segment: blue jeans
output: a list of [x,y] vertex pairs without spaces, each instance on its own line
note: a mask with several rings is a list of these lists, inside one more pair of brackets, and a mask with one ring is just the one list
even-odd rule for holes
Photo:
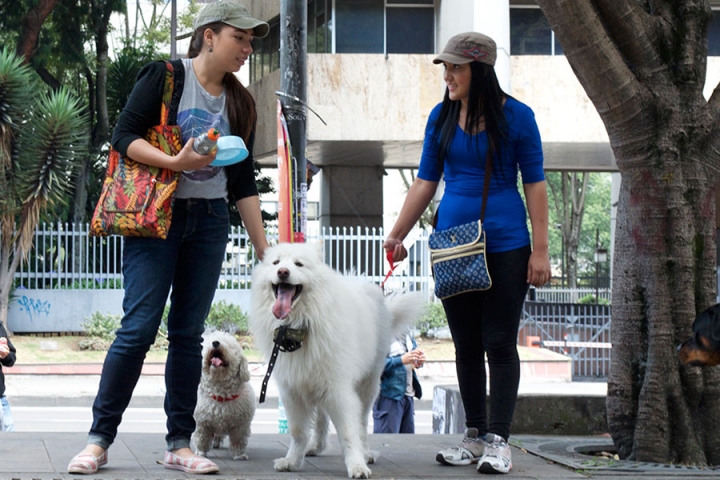
[[0,415],[0,431],[14,432],[14,425],[11,413],[10,406],[6,396],[3,395],[0,399],[1,408]]
[[404,394],[399,400],[378,396],[373,406],[373,433],[415,433],[414,414],[414,398]]
[[217,286],[228,238],[229,216],[225,199],[175,199],[172,223],[166,240],[134,237],[125,238],[123,256],[123,269],[125,292],[123,303],[124,316],[104,363],[98,393],[93,405],[93,422],[87,442],[107,449],[113,443],[123,414],[131,399],[133,391],[139,379],[146,354],[155,340],[166,303],[170,293],[170,308],[168,320],[168,351],[165,373],[166,392],[164,406],[167,417],[167,450],[189,447],[191,435],[195,428],[194,412],[201,372],[201,346],[204,323],[210,309]]

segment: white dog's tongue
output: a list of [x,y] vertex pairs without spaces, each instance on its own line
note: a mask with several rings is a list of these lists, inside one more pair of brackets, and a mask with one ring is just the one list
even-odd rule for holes
[[283,319],[288,316],[292,308],[292,300],[295,293],[295,286],[289,284],[282,283],[278,284],[276,301],[273,306],[273,313],[276,318]]
[[217,357],[213,357],[210,361],[215,367],[218,367],[223,364],[221,359]]

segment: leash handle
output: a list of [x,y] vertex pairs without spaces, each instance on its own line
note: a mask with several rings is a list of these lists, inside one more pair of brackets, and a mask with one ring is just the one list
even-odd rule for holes
[[384,288],[384,285],[395,269],[399,264],[394,264],[393,259],[393,251],[388,251],[386,255],[387,260],[390,266],[390,268],[384,279],[381,284],[381,288]]

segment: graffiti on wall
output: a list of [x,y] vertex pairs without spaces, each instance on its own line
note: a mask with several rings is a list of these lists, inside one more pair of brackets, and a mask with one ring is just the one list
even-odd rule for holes
[[28,312],[26,313],[30,316],[30,321],[32,321],[34,315],[42,315],[49,316],[50,312],[51,305],[49,301],[38,300],[30,298],[26,296],[23,296],[16,301],[20,307],[20,311]]

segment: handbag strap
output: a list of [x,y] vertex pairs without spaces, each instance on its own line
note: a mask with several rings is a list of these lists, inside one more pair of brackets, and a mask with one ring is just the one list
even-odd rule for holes
[[486,206],[489,190],[491,173],[492,169],[491,149],[492,141],[488,135],[488,148],[486,158],[484,181],[483,196],[482,200],[481,209],[480,219],[482,224],[484,222],[484,218]]
[[160,121],[160,125],[167,125],[167,124],[174,87],[174,68],[170,61],[165,61],[166,65],[166,70],[164,86],[162,98]]

